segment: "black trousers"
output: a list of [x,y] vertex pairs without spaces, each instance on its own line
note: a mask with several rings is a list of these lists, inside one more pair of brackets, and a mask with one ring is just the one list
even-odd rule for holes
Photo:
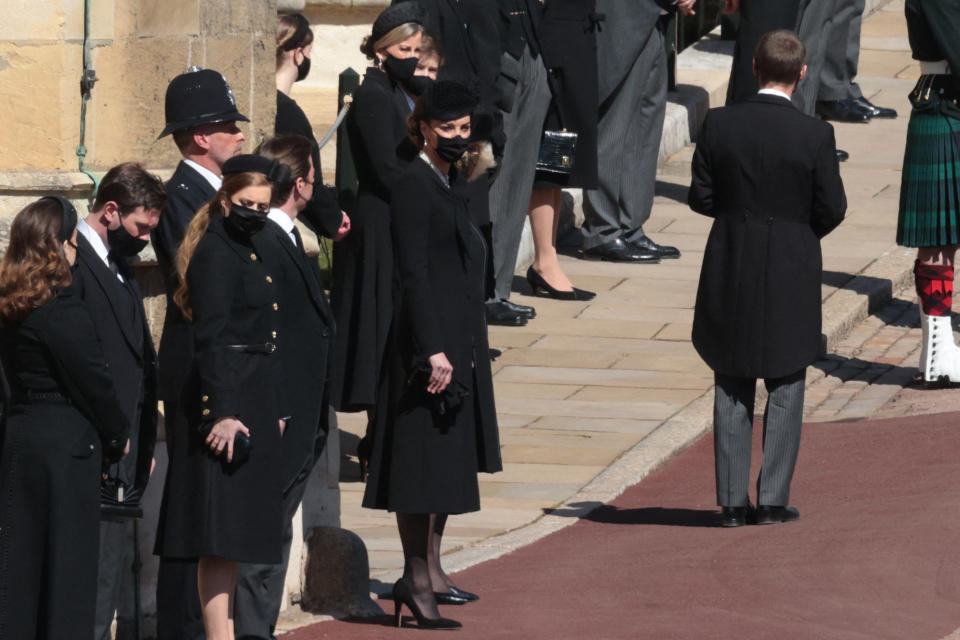
[[753,60],[756,47],[761,37],[768,32],[777,29],[796,29],[800,6],[800,0],[741,0],[740,13],[740,23],[727,95],[726,104],[732,104],[744,102],[756,94],[758,89],[757,79],[753,72]]

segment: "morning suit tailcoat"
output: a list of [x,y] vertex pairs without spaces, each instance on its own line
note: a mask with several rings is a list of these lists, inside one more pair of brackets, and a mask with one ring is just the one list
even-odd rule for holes
[[[164,555],[182,558],[217,556],[238,562],[277,563],[281,560],[282,502],[279,417],[291,414],[279,406],[280,363],[272,336],[278,329],[279,294],[272,273],[249,239],[227,229],[223,218],[216,215],[198,245],[188,268],[187,277],[194,317],[196,386],[187,392],[196,396],[188,411],[187,460],[183,470],[188,491],[180,495],[167,494],[161,517],[165,525],[158,533],[157,544]],[[250,431],[251,450],[248,461],[227,463],[224,455],[216,456],[203,441],[200,428],[223,417],[237,417]]]
[[328,428],[328,391],[330,356],[334,338],[334,323],[332,311],[324,293],[316,260],[308,258],[300,245],[295,246],[285,231],[272,221],[268,221],[264,229],[253,237],[254,244],[269,269],[277,291],[280,307],[276,341],[281,371],[280,405],[289,417],[282,441],[283,488],[287,488],[303,470],[308,470],[322,447]]
[[392,314],[393,249],[390,237],[390,192],[406,161],[401,159],[399,150],[407,137],[406,120],[411,111],[401,88],[383,71],[370,66],[355,94],[346,124],[358,180],[358,193],[355,208],[351,213],[351,232],[346,238],[334,245],[332,303],[337,325],[341,330],[334,349],[332,403],[339,411],[359,411],[375,405],[377,385]]
[[697,141],[688,203],[697,212],[715,218],[707,241],[695,309],[692,342],[703,359],[716,373],[745,378],[777,378],[793,374],[815,360],[820,354],[822,257],[819,240],[844,220],[846,201],[837,163],[833,130],[829,124],[801,114],[787,99],[772,95],[758,95],[745,103],[709,111]]
[[313,144],[311,155],[315,172],[315,181],[313,195],[306,208],[300,215],[300,219],[315,232],[329,238],[335,237],[342,221],[342,214],[336,194],[336,189],[323,184],[320,150],[314,135],[312,127],[304,112],[294,100],[278,90],[275,123],[275,135],[300,135],[310,140]]
[[553,99],[544,129],[565,130],[578,133],[573,169],[565,186],[588,188],[596,187],[598,178],[597,140],[599,92],[596,33],[605,26],[601,16],[597,13],[594,0],[548,0],[545,5],[539,40]]
[[0,463],[0,532],[0,637],[50,639],[93,637],[96,600],[100,519],[99,492],[101,460],[119,460],[130,429],[85,304],[69,288],[30,313],[21,323],[7,325],[1,332],[3,366],[12,395],[3,402],[8,413]]
[[117,266],[124,279],[123,284],[97,254],[85,236],[78,234],[78,250],[72,285],[75,293],[86,304],[112,375],[121,406],[128,423],[133,427],[130,434],[131,453],[120,463],[119,476],[126,484],[128,491],[135,488],[137,500],[145,488],[149,478],[157,427],[157,359],[145,314],[141,294],[132,270],[124,258],[115,258]]
[[[484,299],[485,262],[489,259],[482,235],[470,217],[463,198],[446,186],[427,163],[417,158],[394,188],[391,211],[399,277],[395,321],[381,393],[382,410],[376,411],[370,471],[363,506],[405,513],[460,513],[480,509],[476,472],[496,472],[502,468],[487,339]],[[425,378],[414,375],[418,367],[426,364],[429,356],[443,352],[453,367],[453,379],[470,393],[456,411],[440,415],[425,390]]]

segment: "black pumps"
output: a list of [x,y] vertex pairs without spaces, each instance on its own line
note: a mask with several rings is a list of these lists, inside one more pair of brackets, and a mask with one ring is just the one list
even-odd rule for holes
[[456,587],[451,586],[447,592],[434,592],[435,597],[438,604],[449,605],[461,605],[478,600],[479,596],[470,592],[462,590]]
[[558,290],[553,287],[531,266],[526,273],[526,278],[535,295],[561,300],[570,301],[588,301],[593,299],[597,295],[593,292],[579,289],[574,287],[572,291],[564,291]]
[[405,604],[415,617],[419,628],[425,629],[448,630],[458,629],[463,626],[460,622],[445,618],[426,618],[414,600],[410,586],[401,578],[393,586],[392,594],[395,605],[394,620],[394,626],[402,627],[402,608]]

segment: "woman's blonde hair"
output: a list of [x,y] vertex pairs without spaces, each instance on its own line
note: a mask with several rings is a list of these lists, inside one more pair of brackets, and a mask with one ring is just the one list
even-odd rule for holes
[[360,51],[369,59],[375,59],[376,53],[399,43],[419,33],[423,33],[424,29],[421,24],[413,22],[408,22],[400,25],[391,30],[375,42],[371,42],[372,35],[365,37],[360,47]]
[[177,253],[176,268],[179,286],[174,294],[173,299],[187,320],[193,321],[193,311],[186,274],[197,246],[209,227],[210,222],[217,216],[226,216],[230,213],[223,210],[222,200],[230,201],[233,194],[249,186],[270,186],[273,190],[273,185],[262,172],[244,172],[224,175],[221,188],[210,202],[205,205],[195,214],[186,231],[185,236]]

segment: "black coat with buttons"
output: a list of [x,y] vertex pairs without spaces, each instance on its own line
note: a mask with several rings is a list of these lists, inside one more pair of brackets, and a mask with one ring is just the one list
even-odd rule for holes
[[715,218],[706,245],[694,314],[693,344],[712,370],[725,375],[758,378],[774,378],[792,374],[813,362],[821,352],[821,295],[822,261],[820,240],[844,219],[846,200],[838,166],[833,128],[826,123],[804,115],[783,97],[759,95],[744,103],[709,111],[699,136],[693,160],[689,204],[697,212]]
[[[282,442],[277,420],[284,415],[279,405],[280,363],[273,335],[279,328],[280,296],[272,273],[248,237],[242,237],[225,228],[224,219],[216,215],[198,245],[186,273],[193,312],[195,366],[198,384],[193,391],[196,399],[186,414],[190,425],[188,459],[181,469],[170,471],[187,475],[178,483],[188,489],[182,495],[167,492],[158,543],[164,556],[188,558],[213,555],[240,562],[273,564],[281,562],[282,495],[280,459]],[[224,455],[214,455],[203,441],[201,429],[220,418],[237,417],[250,431],[251,454],[246,462],[227,464]]]

